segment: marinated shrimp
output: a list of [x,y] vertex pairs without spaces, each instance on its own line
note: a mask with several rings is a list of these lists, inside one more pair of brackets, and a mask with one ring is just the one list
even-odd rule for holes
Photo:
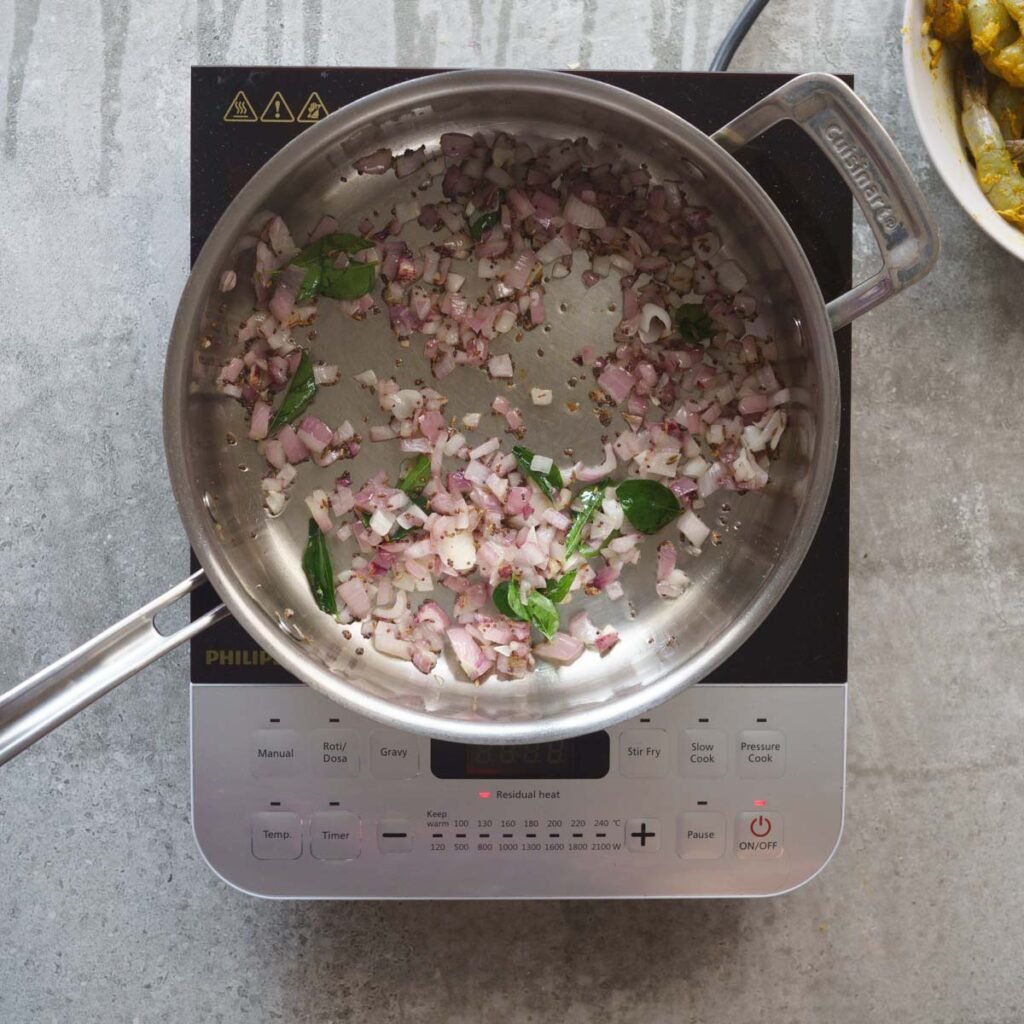
[[1024,178],[1010,154],[996,118],[988,104],[988,88],[984,69],[979,61],[971,55],[966,55],[959,71],[959,89],[962,107],[961,123],[968,146],[974,158],[977,179],[988,200],[995,210],[1009,222],[1020,228],[1024,228]]
[[1024,179],[1019,163],[1024,167],[1024,0],[927,0],[923,33],[930,36],[928,44],[932,68],[939,67],[943,51],[950,48],[955,55],[955,92],[960,101],[962,130],[975,165],[977,181],[993,208],[1007,221],[1024,231]]
[[1024,87],[1024,39],[1021,28],[1024,23],[1024,0],[968,0],[967,11],[973,48],[989,71],[1015,87]]

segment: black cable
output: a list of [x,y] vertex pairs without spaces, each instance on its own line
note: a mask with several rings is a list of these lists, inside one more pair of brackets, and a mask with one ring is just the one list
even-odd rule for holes
[[713,72],[721,72],[727,70],[738,48],[760,14],[767,5],[768,0],[747,0],[746,4],[726,35],[715,54],[710,65],[709,70]]

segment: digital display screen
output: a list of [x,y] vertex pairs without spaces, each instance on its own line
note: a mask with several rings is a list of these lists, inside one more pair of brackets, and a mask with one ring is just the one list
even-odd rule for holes
[[431,740],[431,770],[435,777],[449,779],[592,779],[604,777],[609,769],[609,737],[605,731],[564,740],[522,745],[476,745],[437,740]]

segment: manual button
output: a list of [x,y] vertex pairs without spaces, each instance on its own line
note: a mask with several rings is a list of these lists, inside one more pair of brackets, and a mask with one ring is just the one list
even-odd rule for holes
[[737,773],[742,778],[777,778],[784,775],[786,760],[785,737],[782,732],[775,730],[744,730],[739,735],[737,746]]
[[640,730],[626,730],[620,734],[619,755],[620,771],[623,776],[636,778],[645,777],[662,777],[666,774],[668,761],[667,744],[667,733],[661,729],[644,729]]
[[375,731],[370,738],[370,765],[373,776],[379,779],[397,780],[413,778],[420,773],[418,741],[410,735],[395,731]]
[[781,856],[783,851],[783,824],[782,815],[776,812],[756,811],[740,813],[737,818],[735,844],[737,857],[742,859],[761,858],[776,858]]
[[299,760],[298,735],[293,729],[257,729],[250,738],[250,766],[252,774],[257,777],[283,776],[296,774],[299,770]]

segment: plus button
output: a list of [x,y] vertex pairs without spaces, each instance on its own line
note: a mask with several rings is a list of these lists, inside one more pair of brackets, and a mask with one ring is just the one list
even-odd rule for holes
[[656,819],[635,819],[626,821],[626,845],[629,850],[635,852],[654,852],[660,848],[660,822]]
[[639,838],[641,847],[645,847],[647,843],[648,838],[654,839],[657,835],[655,832],[647,830],[646,822],[641,823],[639,831],[635,831],[630,834],[634,838]]

